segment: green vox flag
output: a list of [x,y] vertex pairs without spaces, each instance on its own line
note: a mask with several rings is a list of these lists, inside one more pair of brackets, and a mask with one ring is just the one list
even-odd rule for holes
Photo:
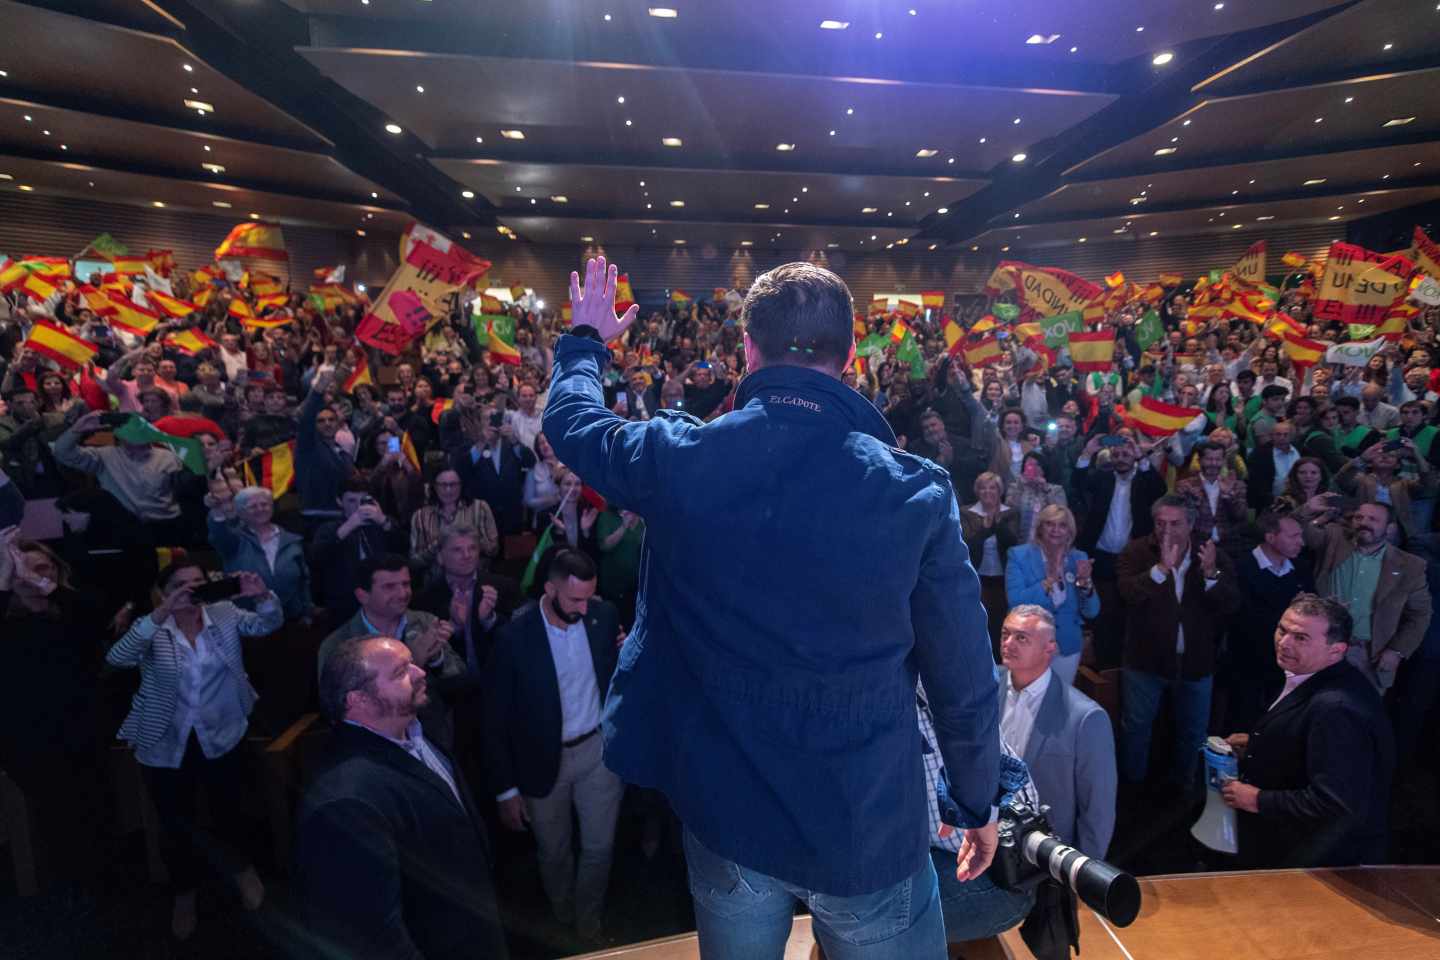
[[1162,339],[1164,335],[1163,325],[1158,314],[1155,310],[1148,310],[1136,325],[1135,331],[1138,344],[1142,350],[1148,349],[1152,344]]
[[865,338],[857,344],[856,355],[860,357],[868,357],[882,355],[889,343],[888,335],[876,333]]
[[907,332],[897,348],[896,357],[900,362],[910,364],[910,375],[912,380],[920,380],[925,378],[925,366],[923,354],[912,333]]
[[996,318],[1007,323],[1013,322],[1019,317],[1020,309],[1018,305],[1011,303],[997,303],[993,305],[991,312]]
[[1223,277],[1223,271],[1217,269],[1209,271],[1209,283],[1219,283]]
[[1046,346],[1053,350],[1058,350],[1068,348],[1069,342],[1069,333],[1074,332],[1080,332],[1084,326],[1082,313],[1078,310],[1039,320],[1044,336]]
[[116,239],[107,232],[97,236],[86,248],[107,257],[120,257],[128,254],[128,247]]
[[120,441],[132,444],[162,444],[170,448],[191,472],[201,476],[207,475],[204,450],[198,439],[179,437],[162,432],[140,416],[132,414],[129,421],[114,431],[114,437]]

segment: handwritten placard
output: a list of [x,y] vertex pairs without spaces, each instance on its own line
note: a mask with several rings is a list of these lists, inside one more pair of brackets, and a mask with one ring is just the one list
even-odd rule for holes
[[489,266],[483,261],[479,261],[457,246],[452,245],[449,250],[443,250],[427,242],[421,241],[413,244],[405,262],[416,268],[422,278],[429,280],[436,280],[454,287],[464,286],[482,273]]
[[390,299],[390,308],[407,336],[413,339],[424,333],[429,325],[432,315],[418,296],[410,290],[402,290],[394,292]]
[[362,320],[356,331],[356,336],[361,342],[392,355],[400,354],[413,338],[400,323],[388,322],[372,312]]

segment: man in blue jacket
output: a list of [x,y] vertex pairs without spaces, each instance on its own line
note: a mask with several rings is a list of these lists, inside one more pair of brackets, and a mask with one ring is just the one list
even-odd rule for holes
[[946,950],[934,869],[928,855],[927,799],[916,713],[916,674],[924,683],[965,836],[956,871],[962,882],[984,872],[995,849],[994,808],[999,766],[998,701],[978,580],[961,537],[957,503],[945,470],[894,447],[894,434],[874,407],[838,380],[854,353],[852,296],[838,276],[808,263],[787,264],[757,278],[743,307],[748,375],[739,387],[732,412],[706,425],[682,412],[660,411],[648,422],[627,422],[604,407],[602,381],[610,357],[604,343],[626,330],[638,310],[614,316],[615,266],[588,263],[584,287],[571,275],[574,331],[559,340],[543,430],[560,457],[611,502],[647,520],[636,621],[620,653],[603,719],[606,764],[626,782],[663,790],[687,828],[686,848],[703,957],[752,960],[782,957],[796,898],[806,901],[827,954],[852,958],[941,958]]

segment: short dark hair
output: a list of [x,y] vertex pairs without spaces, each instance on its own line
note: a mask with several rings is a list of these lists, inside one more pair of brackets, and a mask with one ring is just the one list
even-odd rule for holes
[[1321,616],[1327,621],[1326,639],[1329,644],[1350,643],[1353,630],[1353,616],[1343,603],[1333,598],[1324,597],[1311,593],[1299,593],[1292,600],[1288,609],[1304,616]]
[[163,593],[173,580],[176,575],[182,570],[192,568],[200,570],[203,574],[207,573],[201,563],[184,555],[181,555],[159,570],[155,584],[157,588]]
[[358,569],[356,586],[367,591],[372,590],[374,575],[378,572],[398,572],[402,570],[408,570],[408,563],[405,557],[391,552],[370,557],[362,561]]
[[1207,452],[1218,451],[1224,454],[1228,451],[1224,444],[1207,440],[1196,445],[1194,453],[1199,457],[1203,457]]
[[1332,405],[1337,408],[1344,407],[1358,410],[1361,404],[1359,398],[1349,395],[1345,395],[1334,399]]
[[1353,509],[1348,512],[1352,513],[1365,506],[1372,506],[1382,509],[1386,515],[1387,524],[1395,520],[1395,512],[1392,505],[1378,500],[1362,500],[1354,503]]
[[547,574],[547,582],[564,581],[571,577],[584,583],[597,578],[597,569],[593,560],[581,550],[565,548],[557,551],[551,559]]
[[1261,392],[1262,399],[1267,400],[1276,397],[1283,397],[1289,395],[1289,390],[1286,388],[1277,384],[1270,384],[1263,388]]
[[854,306],[851,292],[843,280],[831,271],[810,263],[794,262],[773,269],[759,276],[750,287],[743,305],[742,318],[746,330],[761,356],[769,363],[825,367],[839,370],[847,361],[854,342]]
[[1158,498],[1152,505],[1151,512],[1152,518],[1158,515],[1158,511],[1163,508],[1173,508],[1182,510],[1187,518],[1187,522],[1193,527],[1198,517],[1198,510],[1195,504],[1186,497],[1176,494],[1168,494]]
[[1315,400],[1309,396],[1298,396],[1291,400],[1287,405],[1287,413],[1291,418],[1295,417],[1299,406],[1303,404],[1307,405],[1311,408],[1312,414],[1316,412],[1319,406]]
[[1401,404],[1399,408],[1401,412],[1412,408],[1419,409],[1423,412],[1425,408],[1425,404],[1419,400],[1410,400]]
[[1257,376],[1253,370],[1246,369],[1239,372],[1236,376],[1236,382],[1245,381],[1253,381],[1257,379]]
[[1262,539],[1268,535],[1279,531],[1281,522],[1288,519],[1298,524],[1301,522],[1290,511],[1272,508],[1259,513],[1256,518],[1256,525]]
[[[370,489],[369,482],[358,474],[352,474],[342,483],[341,492],[341,497],[346,493],[370,493]],[[328,408],[322,408],[322,411]]]
[[372,641],[383,638],[368,635],[348,638],[339,641],[329,652],[321,666],[319,682],[319,703],[322,714],[333,723],[340,724],[345,718],[347,696],[351,691],[371,689],[376,677],[364,660],[364,646]]

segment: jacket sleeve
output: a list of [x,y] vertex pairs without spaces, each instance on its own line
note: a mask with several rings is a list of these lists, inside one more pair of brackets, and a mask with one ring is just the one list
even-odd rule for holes
[[239,635],[255,637],[267,636],[280,628],[284,620],[283,607],[273,591],[260,598],[253,612],[230,604],[236,619],[236,627]]
[[[1088,594],[1083,593],[1076,590],[1080,615],[1086,619],[1093,619],[1099,616],[1101,608],[1101,602],[1098,590],[1094,588],[1092,579],[1092,588]],[[1079,560],[1089,558],[1081,551],[1072,551],[1072,558],[1077,564]]]
[[1000,755],[998,693],[984,612],[979,598],[979,581],[960,535],[958,505],[947,481],[939,485],[937,523],[922,558],[919,580],[911,596],[911,613],[919,671],[932,711],[937,742],[950,777],[951,794],[965,821],[951,826],[970,827],[982,826],[993,819],[992,805],[999,785]]
[[661,483],[659,458],[673,431],[694,429],[689,425],[666,418],[631,423],[604,406],[601,376],[609,362],[608,350],[600,343],[566,334],[557,342],[554,373],[541,427],[561,461],[575,469],[589,484],[608,499],[624,505],[644,504],[662,496],[668,485]]
[[225,521],[217,520],[212,511],[207,511],[206,523],[209,543],[215,549],[226,569],[235,560],[240,546],[240,539],[233,525],[239,521]]
[[298,421],[297,425],[295,457],[298,465],[302,465],[314,454],[319,443],[316,418],[324,402],[324,394],[314,390],[312,386],[300,408],[297,417]]
[[112,667],[138,667],[149,651],[153,638],[161,626],[154,622],[149,613],[134,620],[128,631],[107,650],[106,661]]
[[305,851],[300,870],[305,910],[319,922],[313,925],[327,933],[345,930],[346,944],[319,944],[319,956],[357,956],[426,960],[406,927],[403,909],[401,857],[391,824],[373,806],[358,800],[345,799],[319,805],[301,824],[298,851]]
[[55,459],[62,465],[91,474],[99,473],[103,466],[103,462],[99,454],[93,449],[80,446],[80,438],[73,428],[66,430],[55,442],[52,449]]
[[1116,814],[1117,777],[1114,736],[1109,718],[1103,709],[1091,709],[1081,718],[1076,737],[1074,794],[1076,805],[1076,829],[1075,846],[1089,856],[1100,858],[1105,856],[1114,831]]
[[[1319,826],[1345,818],[1352,818],[1367,805],[1367,794],[1378,771],[1373,765],[1373,744],[1365,719],[1343,703],[1321,695],[1309,708],[1317,713],[1309,723],[1305,746],[1308,785],[1294,790],[1261,790],[1256,800],[1261,818],[1283,818]],[[1356,769],[1363,764],[1372,764],[1368,770]]]
[[1049,609],[1053,606],[1043,589],[1041,580],[1034,580],[1028,560],[1034,554],[1029,550],[1017,548],[1008,553],[1005,572],[1007,600],[1012,607],[1024,604],[1036,604]]
[[482,699],[484,722],[482,729],[485,769],[489,777],[490,800],[509,790],[519,788],[511,759],[508,741],[508,727],[516,694],[515,687],[517,676],[513,655],[509,649],[513,631],[521,628],[514,621],[500,632],[486,664],[484,691]]
[[1172,606],[1176,603],[1173,574],[1167,574],[1164,580],[1157,584],[1151,575],[1153,564],[1143,541],[1134,541],[1117,557],[1116,570],[1118,592],[1126,601],[1126,605],[1133,609],[1156,604],[1163,604],[1167,598]]
[[1419,648],[1423,641],[1432,616],[1432,600],[1422,568],[1414,571],[1407,577],[1405,602],[1395,633],[1386,648],[1394,651],[1407,658]]

